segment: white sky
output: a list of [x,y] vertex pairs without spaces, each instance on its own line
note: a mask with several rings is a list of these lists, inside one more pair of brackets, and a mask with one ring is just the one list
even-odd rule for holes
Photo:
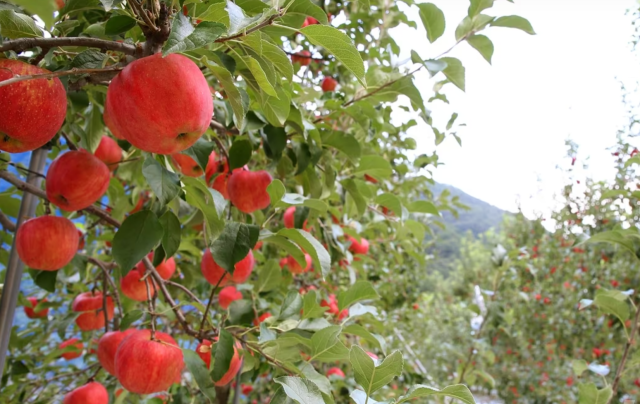
[[[445,165],[435,170],[434,177],[437,181],[449,184],[502,209],[513,211],[520,205],[528,217],[540,212],[547,213],[554,205],[554,194],[559,193],[564,182],[556,166],[569,167],[564,141],[569,137],[580,144],[578,164],[590,156],[589,171],[584,174],[599,179],[611,178],[613,160],[607,148],[615,144],[616,131],[626,123],[624,106],[621,101],[620,79],[630,85],[640,78],[640,63],[631,53],[629,44],[632,34],[631,20],[625,11],[638,6],[634,0],[516,0],[515,4],[502,0],[496,0],[494,7],[484,13],[497,16],[516,14],[529,19],[538,35],[530,36],[519,30],[491,27],[483,32],[495,43],[492,67],[469,44],[463,43],[448,55],[461,59],[466,68],[466,94],[449,84],[444,88],[453,108],[437,102],[431,106],[439,128],[443,130],[452,111],[460,112],[458,123],[466,123],[467,127],[457,131],[462,138],[462,147],[450,136],[436,149]],[[415,6],[409,13],[419,26],[418,32],[407,28],[394,29],[392,35],[404,49],[413,48],[426,58],[440,54],[454,43],[454,29],[467,13],[469,0],[431,0],[444,11],[447,22],[446,33],[434,44],[428,43]],[[419,125],[408,132],[418,141],[419,153],[434,151],[434,136],[430,128],[419,119]],[[432,94],[433,83],[425,73],[417,76],[416,83],[426,101]]]

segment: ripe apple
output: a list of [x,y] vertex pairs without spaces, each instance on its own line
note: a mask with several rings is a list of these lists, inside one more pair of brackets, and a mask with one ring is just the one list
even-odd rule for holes
[[[231,281],[238,284],[246,282],[250,276],[255,265],[255,260],[252,251],[249,251],[248,255],[242,260],[235,264],[233,276],[228,273],[215,262],[209,249],[205,249],[201,263],[201,270],[203,275],[208,282],[213,285],[217,285],[219,281],[219,286],[224,286]],[[220,280],[224,276],[221,282]]]
[[266,208],[270,203],[270,198],[267,192],[267,186],[271,183],[272,179],[271,175],[265,171],[261,171],[251,172],[253,171],[238,169],[240,170],[234,170],[228,181],[227,189],[231,202],[241,211],[245,213],[251,213],[257,210]]
[[241,391],[243,395],[248,395],[253,391],[253,387],[251,385],[245,384],[241,384]]
[[[0,117],[0,150],[12,153],[18,153],[37,149],[51,140],[62,126],[66,116],[67,100],[65,90],[59,78],[20,81],[0,88],[0,103],[2,110]],[[49,71],[18,60],[6,59],[0,59],[0,82],[18,75],[30,75],[51,73]]]
[[[163,279],[167,280],[172,277],[176,270],[176,266],[175,259],[171,256],[168,260],[166,259],[157,266],[155,268],[158,273]],[[141,260],[136,266],[137,271],[142,275],[146,272],[146,268],[143,262]],[[149,260],[153,262],[154,253],[150,252],[147,256]]]
[[347,236],[347,240],[351,242],[351,244],[349,247],[349,251],[350,251],[354,254],[367,254],[369,249],[369,244],[368,240],[362,237],[360,238],[360,242],[356,239],[350,236]]
[[128,336],[135,332],[135,329],[128,329],[124,331],[111,331],[104,334],[100,339],[98,343],[97,356],[102,367],[110,374],[115,376],[115,358],[117,350],[121,342]]
[[305,253],[305,257],[306,265],[304,268],[297,262],[293,256],[289,256],[282,261],[281,267],[286,266],[289,271],[294,274],[299,274],[307,272],[311,269],[312,263],[312,259],[310,255]]
[[120,344],[115,355],[115,375],[124,388],[131,392],[138,394],[150,394],[166,390],[180,378],[184,365],[182,352],[175,340],[168,334],[157,331],[152,341],[150,330],[139,330],[127,336]]
[[331,367],[333,368],[328,369],[326,376],[329,377],[333,375],[344,379],[345,378],[345,374],[344,373],[340,368],[336,367]]
[[293,63],[297,63],[301,65],[299,66],[309,66],[312,60],[311,56],[311,52],[307,50],[303,50],[303,51],[291,55],[292,64]]
[[25,265],[35,269],[50,271],[57,270],[67,265],[73,258],[77,251],[79,240],[77,229],[69,219],[63,217],[49,216],[42,216],[37,218],[30,219],[21,224],[17,231],[16,238],[16,246],[18,255]]
[[31,319],[47,317],[49,308],[43,308],[37,312],[34,310],[38,304],[38,303],[43,302],[47,302],[47,298],[44,298],[39,302],[37,298],[33,297],[28,297],[27,299],[30,303],[32,307],[24,306],[24,311],[27,317]]
[[[103,297],[102,292],[98,291],[86,292],[82,293],[75,298],[72,304],[72,310],[75,312],[79,312],[83,313],[76,319],[76,325],[83,331],[97,330],[104,327],[105,323],[105,319],[103,311]],[[106,297],[107,316],[109,320],[113,319],[114,311],[114,303],[110,295]]]
[[56,0],[56,4],[59,11],[60,10],[64,7],[65,4],[65,0]]
[[46,176],[46,191],[48,199],[54,204],[65,211],[77,211],[87,207],[99,200],[109,187],[110,173],[108,167],[101,161],[93,155],[85,151],[80,151],[70,151],[59,156],[51,163]]
[[286,228],[294,228],[295,226],[295,222],[294,218],[296,209],[293,205],[285,210],[285,212],[283,216],[283,221]]
[[204,340],[200,343],[199,343],[195,350],[198,355],[203,361],[204,362],[207,369],[211,368],[210,367],[211,361],[211,350],[212,342],[209,340]]
[[103,385],[97,382],[92,381],[66,394],[63,400],[63,404],[108,404],[109,400],[109,396],[107,391]]
[[323,92],[333,92],[337,86],[337,82],[334,78],[330,77],[325,77],[321,85]]
[[328,301],[324,299],[321,301],[320,306],[322,307],[326,307],[328,308],[327,313],[334,314],[339,314],[339,311],[337,299],[335,295],[330,293]]
[[222,289],[219,294],[219,304],[222,308],[226,310],[233,301],[239,300],[243,297],[241,293],[233,286],[227,286]]
[[85,245],[84,234],[79,230],[77,230],[78,236],[79,237],[78,250],[83,250]]
[[103,120],[105,124],[115,138],[121,140],[126,140],[122,134],[116,131],[115,127],[111,118],[107,102],[105,102],[105,105],[103,115]]
[[149,199],[149,197],[148,192],[144,191],[143,193],[142,191],[138,197],[136,204],[133,209],[129,212],[129,214],[133,214],[138,212],[142,209],[144,205]]
[[128,274],[121,279],[120,286],[123,294],[127,297],[133,300],[142,302],[147,300],[148,297],[147,292],[147,280],[149,287],[149,292],[152,297],[155,292],[155,286],[151,277],[147,277],[145,282],[140,280],[144,274],[136,270],[131,270]]
[[378,180],[371,176],[367,174],[364,175],[365,180],[371,183],[376,184],[378,183]]
[[174,53],[165,57],[157,54],[136,60],[130,64],[112,80],[108,88],[106,102],[109,113],[108,128],[121,135],[134,146],[145,151],[161,154],[174,154],[186,149],[193,145],[208,128],[213,114],[213,101],[207,81],[198,66],[187,57]]
[[[215,386],[224,386],[230,383],[231,381],[236,375],[242,364],[237,348],[238,348],[238,343],[234,347],[234,353],[230,363],[229,368],[219,381],[215,382]],[[204,362],[208,370],[211,362],[211,350],[212,342],[208,340],[204,340],[196,347],[196,352]]]
[[175,164],[184,175],[191,177],[198,177],[203,174],[203,170],[194,159],[187,155],[183,154],[176,153],[171,155],[172,158]]
[[110,171],[114,171],[118,167],[118,163],[122,160],[122,150],[115,140],[107,136],[102,136],[100,143],[97,149],[95,150],[94,155],[106,165]]
[[[215,176],[214,181],[208,181],[210,184],[210,188],[214,189],[220,193],[226,200],[229,200],[228,186],[228,182],[230,177],[228,170],[228,166],[225,164],[222,168],[222,172]],[[233,171],[235,172],[243,169],[237,169]]]
[[225,165],[218,161],[216,153],[212,151],[208,159],[208,162],[205,171],[205,178],[208,185],[212,176],[218,173],[221,168]]
[[271,313],[267,312],[261,315],[253,321],[254,326],[258,326],[264,321],[272,316]]
[[83,347],[83,343],[77,338],[72,338],[63,342],[59,345],[59,349],[63,349],[69,346],[75,349],[61,354],[62,357],[67,360],[71,360],[80,357],[82,354]]

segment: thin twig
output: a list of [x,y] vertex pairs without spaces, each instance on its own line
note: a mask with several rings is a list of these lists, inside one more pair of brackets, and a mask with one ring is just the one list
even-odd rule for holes
[[45,48],[71,46],[74,47],[85,47],[98,48],[102,50],[111,50],[134,56],[142,51],[136,46],[120,42],[84,37],[65,37],[63,38],[22,38],[6,41],[0,44],[0,52],[4,52],[12,50],[18,53],[37,47]]
[[178,288],[185,292],[186,293],[195,301],[199,304],[204,306],[204,305],[201,300],[186,287],[185,286],[175,282],[169,280],[165,280],[164,283]]
[[275,19],[282,17],[284,10],[280,10],[280,11],[272,16],[267,20],[254,27],[247,30],[241,33],[228,37],[218,38],[214,43],[221,43],[244,37],[267,26],[272,25]]
[[5,214],[0,211],[0,224],[6,231],[15,232],[16,230],[16,224],[11,221]]
[[[150,339],[153,340],[155,339],[156,329],[155,320],[156,316],[155,311],[153,306],[152,297],[150,291],[149,283],[149,279],[145,279],[144,282],[145,282],[149,312],[151,316],[151,334]],[[149,274],[152,272],[148,272]]]
[[154,31],[158,31],[158,29],[154,22],[152,21],[145,11],[141,4],[136,0],[130,0],[126,3],[130,3],[132,7],[133,7],[136,14],[140,17],[141,17],[147,27]]
[[616,397],[619,383],[624,370],[625,365],[631,348],[634,344],[636,333],[638,329],[638,325],[640,321],[640,306],[636,310],[636,314],[631,328],[631,332],[628,339],[619,365],[617,369],[615,377],[611,388],[613,393],[608,400],[607,404],[611,403],[614,397]]
[[[114,268],[116,264],[110,264],[93,257],[87,257],[89,262],[97,266],[102,270],[105,275],[108,282],[113,292],[112,296],[116,302],[119,312],[120,318],[124,318],[124,311],[122,307],[118,289],[115,284],[113,280],[109,275],[109,271],[108,267]],[[117,323],[114,319],[114,328],[117,328]]]
[[16,163],[0,158],[0,161],[6,163],[11,166],[12,166],[18,170],[25,172],[29,174],[32,174],[42,178],[46,178],[47,177],[43,174],[35,171],[33,171],[25,167],[23,167]]
[[204,326],[206,322],[211,305],[216,291],[220,284],[227,274],[227,273],[226,269],[223,274],[220,278],[217,283],[212,290],[210,294],[208,302],[204,313],[203,314],[202,320],[199,329],[198,334],[202,334]]
[[107,272],[103,270],[103,283],[102,302],[103,312],[105,323],[104,327],[105,329],[105,333],[109,331],[109,323],[107,307],[107,278],[109,277]]
[[63,131],[60,132],[64,138],[70,150],[78,150],[77,146],[75,145],[73,141],[71,141],[68,135]]
[[210,128],[215,131],[223,135],[227,135],[229,133],[235,134],[239,134],[238,130],[234,128],[230,129],[226,128],[223,124],[213,119],[212,119],[210,123]]
[[70,75],[93,74],[103,73],[108,72],[117,72],[122,70],[124,68],[121,66],[115,66],[111,67],[102,69],[83,69],[73,68],[69,70],[41,74],[27,75],[15,75],[10,79],[5,80],[0,82],[0,87],[6,86],[14,83],[23,81],[39,79],[49,79],[53,78],[66,76]]

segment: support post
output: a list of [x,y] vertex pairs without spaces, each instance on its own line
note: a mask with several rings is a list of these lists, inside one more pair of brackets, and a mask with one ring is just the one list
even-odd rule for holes
[[[16,247],[15,234],[7,265],[2,294],[0,298],[0,377],[3,375],[6,358],[17,302],[24,265],[20,260],[17,254]],[[48,150],[41,148],[32,152],[30,159],[29,166],[30,171],[26,182],[39,188],[42,178],[31,173],[42,173],[44,169]],[[38,201],[37,197],[30,193],[24,192],[22,198],[16,225],[17,230],[23,221],[34,216]]]

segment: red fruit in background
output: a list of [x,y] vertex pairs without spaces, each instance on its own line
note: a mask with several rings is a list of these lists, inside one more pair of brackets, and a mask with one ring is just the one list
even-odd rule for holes
[[262,241],[258,241],[254,247],[253,246],[253,250],[257,250],[261,249],[262,245],[263,247],[263,243]]
[[364,175],[365,180],[371,183],[376,184],[378,183],[378,180],[371,176],[367,174]]
[[326,307],[328,308],[327,313],[334,314],[339,314],[339,311],[337,302],[336,297],[334,294],[330,294],[329,297],[329,301],[323,299],[320,304],[321,307]]
[[211,152],[209,156],[207,165],[205,171],[205,176],[207,184],[209,184],[211,177],[219,172],[221,162],[217,161],[217,156],[215,152]]
[[614,288],[619,286],[619,282],[616,280],[611,280],[610,283]]
[[540,294],[536,294],[535,297],[535,299],[539,301],[540,299],[541,301],[541,296]]
[[68,264],[76,254],[79,242],[78,230],[70,220],[64,217],[48,216],[43,216],[25,221],[18,229],[16,235],[16,247],[18,255],[25,265],[35,269],[50,271],[58,270]]
[[585,253],[585,250],[581,248],[577,247],[572,248],[572,250],[574,253]]
[[292,55],[291,56],[292,63],[297,63],[301,65],[302,66],[307,66],[311,63],[312,59],[311,56],[311,52],[307,50],[304,50]]
[[[235,283],[243,283],[247,281],[250,276],[255,265],[255,260],[252,251],[249,251],[248,255],[242,260],[235,264],[233,276],[228,273],[225,274],[225,270],[215,262],[209,249],[205,249],[201,263],[201,271],[206,280],[213,285],[217,285],[219,281],[219,286],[223,286],[227,284],[231,281]],[[224,276],[221,282],[220,280]]]
[[331,77],[325,77],[321,85],[323,92],[330,92],[334,91],[337,85],[337,81]]
[[546,304],[550,304],[551,302],[550,298],[546,297],[543,299],[543,303]]
[[318,20],[312,17],[307,17],[304,22],[302,26],[303,29],[305,27],[311,25],[319,24]]
[[592,351],[592,353],[595,358],[599,358],[602,354],[603,356],[603,351],[601,349],[597,348],[593,348]]
[[184,175],[191,177],[198,177],[203,174],[203,170],[194,159],[187,155],[177,153],[171,155],[172,159],[175,164]]
[[211,359],[211,350],[212,342],[208,340],[203,340],[196,348],[196,352],[199,356],[204,362],[207,369],[211,368],[210,367]]
[[228,371],[222,376],[222,378],[214,383],[217,386],[224,386],[230,383],[236,375],[242,365],[241,359],[237,349],[239,346],[237,343],[234,347],[234,353],[231,360]]
[[254,319],[253,323],[255,326],[259,326],[263,321],[272,316],[271,313],[267,312],[261,315],[256,319]]
[[250,385],[245,384],[241,384],[241,390],[243,395],[247,395],[249,394],[253,391],[253,387]]
[[141,302],[146,301],[148,297],[147,290],[147,281],[149,286],[149,293],[152,297],[155,292],[155,287],[151,277],[147,277],[145,281],[141,281],[144,274],[136,270],[132,270],[120,280],[120,286],[123,294],[130,299]]
[[343,319],[348,317],[349,313],[348,309],[342,309],[344,310],[340,311],[337,318],[338,320],[339,321]]
[[94,156],[104,163],[110,171],[114,171],[118,167],[118,163],[122,160],[122,150],[115,140],[107,136],[102,136],[100,143],[98,147],[94,152]]
[[632,157],[639,153],[639,150],[637,148],[633,148],[635,149],[630,153],[630,157]]
[[129,213],[129,214],[133,214],[139,212],[143,207],[145,203],[149,200],[149,195],[145,192],[144,192],[140,194],[134,207]]
[[329,377],[333,375],[341,378],[345,378],[345,374],[344,373],[340,368],[336,367],[331,367],[333,368],[328,369],[326,376]]
[[555,268],[557,267],[553,267],[550,269],[550,273],[553,274],[555,273],[557,269]]
[[[23,152],[37,149],[51,140],[61,127],[66,117],[67,99],[65,90],[61,82],[57,77],[52,79],[40,79],[17,82],[0,88],[0,103],[2,110],[0,117],[0,150],[15,153]],[[7,59],[0,59],[0,82],[18,75],[29,75],[50,73],[50,71],[17,60]]]
[[115,357],[121,342],[128,336],[137,331],[134,329],[128,329],[124,331],[111,331],[104,334],[100,339],[98,343],[97,356],[102,367],[110,374],[115,376]]
[[139,330],[126,337],[120,344],[116,353],[115,365],[117,378],[125,389],[136,394],[150,394],[166,390],[180,378],[184,364],[182,352],[175,340],[168,334],[157,331],[155,335],[155,340],[151,340],[151,332],[147,330]]
[[367,355],[371,357],[372,359],[377,360],[380,358],[375,354],[371,352],[366,351]]
[[[167,280],[172,277],[176,270],[176,266],[175,259],[172,257],[167,260],[167,258],[154,268],[163,279]],[[136,265],[136,270],[142,274],[143,276],[146,271],[146,267],[142,261]],[[154,253],[150,252],[147,256],[150,261],[153,262]]]
[[109,400],[108,392],[102,384],[92,381],[66,394],[63,400],[63,404],[108,404]]
[[227,189],[231,202],[241,211],[245,213],[251,213],[257,210],[266,208],[270,203],[270,198],[267,192],[267,186],[271,183],[272,179],[271,175],[265,171],[258,171],[254,172],[240,169],[241,170],[234,170],[227,183]]
[[309,254],[305,254],[306,267],[305,265],[304,269],[296,260],[293,256],[289,256],[281,261],[282,267],[286,266],[289,271],[294,274],[299,274],[307,272],[311,269],[312,262],[312,258]]
[[223,172],[216,176],[211,184],[211,188],[217,191],[227,200],[229,200],[228,183],[230,176],[226,167]]
[[[103,310],[103,299],[102,292],[99,291],[82,293],[75,298],[72,304],[72,311],[82,313],[76,320],[76,325],[83,331],[97,330],[104,327],[105,323],[105,318]],[[114,305],[112,297],[107,295],[106,302],[108,319],[112,321],[114,313]]]
[[56,0],[56,4],[58,9],[59,10],[63,8],[65,4],[65,0]]
[[70,351],[66,352],[61,355],[65,360],[71,360],[80,357],[82,354],[83,347],[83,343],[77,338],[71,338],[61,343],[59,346],[60,349],[63,349],[69,346],[74,347],[76,351]]
[[78,236],[79,237],[78,250],[80,250],[84,249],[85,244],[84,235],[80,230],[77,230]]
[[412,306],[412,307],[414,310],[418,310],[419,309],[419,305],[416,303],[415,302]]
[[359,243],[358,240],[350,236],[347,236],[347,240],[351,242],[351,244],[349,247],[349,251],[350,251],[354,254],[367,254],[369,249],[369,244],[368,240],[362,237],[361,237]]
[[138,149],[160,154],[174,154],[186,149],[195,143],[208,128],[213,114],[213,101],[207,81],[198,66],[187,57],[175,53],[164,57],[158,54],[138,59],[131,63],[112,80],[108,88],[105,108],[109,110],[108,128],[122,136]]
[[219,304],[222,308],[226,310],[232,302],[238,300],[242,299],[242,294],[233,286],[227,286],[220,291],[219,296]]
[[637,385],[635,386],[640,387],[640,378],[639,378],[634,381],[634,385]]
[[77,211],[92,205],[102,197],[108,188],[110,179],[110,172],[106,165],[93,155],[85,151],[69,151],[59,156],[51,163],[46,176],[46,194],[51,203],[66,211]]
[[43,298],[40,302],[36,297],[28,297],[27,300],[31,303],[31,307],[24,306],[24,311],[27,317],[31,319],[40,318],[46,317],[48,314],[49,308],[43,308],[38,311],[34,311],[35,307],[41,302],[47,302],[47,298]]
[[285,210],[283,217],[284,226],[287,228],[294,228],[294,217],[296,208],[293,205]]

